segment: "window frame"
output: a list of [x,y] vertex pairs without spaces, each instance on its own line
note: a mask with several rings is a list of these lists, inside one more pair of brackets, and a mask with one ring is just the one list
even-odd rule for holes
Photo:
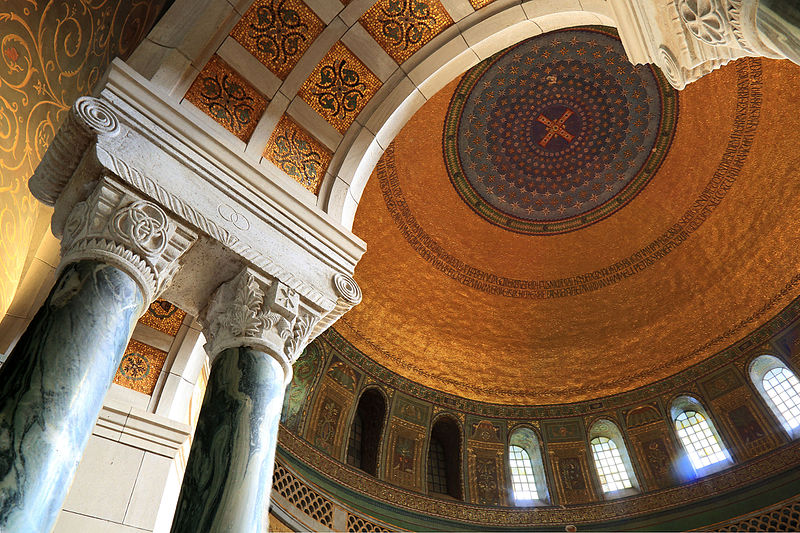
[[[616,422],[606,418],[600,418],[591,424],[587,437],[587,443],[591,466],[600,495],[605,499],[615,499],[640,494],[641,488],[636,470],[625,439]],[[609,491],[605,491],[600,480],[600,472],[596,463],[592,441],[600,437],[605,437],[615,444],[629,481],[632,487]]]
[[800,435],[800,424],[793,429],[779,407],[770,396],[766,390],[763,382],[765,377],[770,371],[781,368],[788,371],[800,381],[800,376],[783,360],[777,356],[769,353],[765,353],[753,358],[748,365],[748,375],[752,384],[758,392],[762,400],[766,405],[777,423],[791,439],[797,439]]
[[[526,425],[518,425],[510,430],[504,458],[508,482],[508,498],[510,506],[519,507],[533,507],[550,505],[550,498],[547,473],[543,459],[543,453],[542,442],[537,432],[532,428]],[[534,482],[538,498],[527,500],[517,500],[514,495],[513,482],[509,451],[511,446],[522,448],[528,455],[533,473]]]
[[[698,399],[690,395],[680,395],[672,401],[670,409],[670,419],[672,431],[680,447],[680,464],[678,470],[686,478],[692,479],[705,476],[718,471],[728,468],[734,464],[729,445],[719,432],[713,419],[704,406]],[[691,452],[687,449],[686,445],[678,434],[678,430],[676,424],[678,416],[687,411],[693,411],[699,413],[703,416],[723,455],[723,459],[705,466],[696,467],[690,456]]]

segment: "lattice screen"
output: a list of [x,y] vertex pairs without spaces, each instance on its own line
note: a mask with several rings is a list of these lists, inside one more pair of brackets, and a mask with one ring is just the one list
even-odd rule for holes
[[273,489],[302,512],[326,527],[333,528],[333,507],[331,502],[321,496],[315,491],[309,488],[284,467],[276,462],[273,477]]

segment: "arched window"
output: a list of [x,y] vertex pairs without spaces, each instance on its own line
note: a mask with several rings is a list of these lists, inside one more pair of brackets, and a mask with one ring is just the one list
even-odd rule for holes
[[360,398],[351,427],[347,453],[347,463],[372,475],[377,475],[378,455],[386,409],[386,402],[380,391],[373,388],[365,391]]
[[626,496],[639,490],[638,482],[622,435],[617,425],[610,420],[602,419],[592,424],[589,433],[590,444],[595,468],[603,493],[608,497],[617,497]]
[[686,396],[675,399],[671,411],[675,429],[690,462],[695,471],[704,473],[727,466],[731,461],[730,455],[724,447],[722,441],[706,411],[700,402],[694,398]]
[[523,427],[512,431],[509,441],[509,467],[513,502],[519,506],[529,506],[547,503],[549,499],[539,440],[533,430]]
[[431,431],[428,458],[427,480],[429,493],[450,496],[457,499],[462,499],[460,477],[461,462],[460,457],[460,430],[458,424],[449,417],[443,416],[437,420]]
[[756,388],[789,435],[793,437],[800,435],[800,381],[797,377],[779,358],[769,355],[761,355],[753,360],[750,366],[750,376]]

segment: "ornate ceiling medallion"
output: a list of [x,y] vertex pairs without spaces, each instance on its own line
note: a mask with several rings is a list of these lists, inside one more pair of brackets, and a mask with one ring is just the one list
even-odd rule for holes
[[568,232],[593,224],[617,211],[635,197],[657,171],[672,141],[678,112],[677,93],[654,67],[630,64],[615,31],[604,28],[581,28],[553,32],[529,39],[487,59],[464,75],[451,101],[446,119],[443,143],[448,175],[462,199],[479,215],[491,223],[519,234],[548,235]]

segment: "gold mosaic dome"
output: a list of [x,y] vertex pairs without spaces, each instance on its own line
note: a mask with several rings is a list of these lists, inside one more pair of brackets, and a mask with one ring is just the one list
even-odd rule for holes
[[[749,58],[735,62],[687,87],[680,93],[675,131],[639,126],[670,140],[656,165],[647,181],[611,213],[566,232],[520,232],[489,219],[454,183],[448,156],[448,118],[478,66],[446,86],[416,113],[383,156],[366,187],[355,219],[354,232],[365,239],[369,249],[355,271],[365,299],[335,326],[348,341],[387,369],[424,386],[473,400],[504,404],[535,405],[581,401],[628,391],[665,378],[703,360],[746,335],[782,309],[799,294],[800,235],[796,229],[798,182],[786,178],[796,163],[794,134],[800,127],[796,100],[788,89],[799,72],[792,63]],[[580,40],[559,42],[551,52],[591,49],[586,35]],[[489,140],[498,136],[489,120],[480,133]],[[565,133],[581,134],[580,126],[565,122]],[[555,37],[548,34],[539,52],[548,51]],[[564,167],[574,163],[575,154],[566,153]],[[481,90],[503,92],[488,81]],[[525,61],[512,66],[524,77]],[[550,115],[534,108],[531,117]],[[503,105],[515,106],[508,94]]]

